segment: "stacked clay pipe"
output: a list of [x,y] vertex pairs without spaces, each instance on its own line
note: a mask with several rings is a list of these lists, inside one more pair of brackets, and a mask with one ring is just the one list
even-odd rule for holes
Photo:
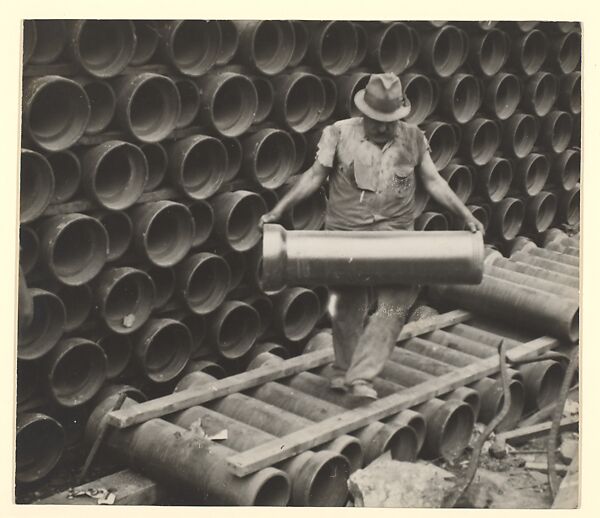
[[[63,448],[82,441],[82,426],[109,384],[126,383],[143,389],[150,398],[171,392],[182,377],[198,371],[218,378],[245,370],[263,352],[288,357],[299,353],[316,324],[326,322],[327,289],[292,287],[278,293],[265,292],[260,284],[261,254],[258,221],[312,163],[323,126],[357,114],[352,98],[375,71],[399,74],[413,107],[407,121],[420,126],[429,141],[434,162],[453,190],[488,227],[486,239],[507,254],[520,234],[542,246],[543,232],[551,227],[572,232],[579,218],[580,30],[576,24],[376,22],[29,20],[24,23],[20,230],[20,263],[34,296],[34,322],[18,336],[17,483],[26,485],[46,477],[60,459]],[[286,214],[282,223],[289,229],[321,229],[327,193],[324,189]],[[419,187],[417,230],[459,228],[461,223],[442,211]]]

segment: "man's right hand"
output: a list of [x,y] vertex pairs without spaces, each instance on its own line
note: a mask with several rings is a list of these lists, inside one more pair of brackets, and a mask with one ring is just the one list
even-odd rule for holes
[[264,225],[269,223],[276,222],[280,220],[282,216],[282,211],[275,208],[262,216],[259,221],[259,227],[262,229]]

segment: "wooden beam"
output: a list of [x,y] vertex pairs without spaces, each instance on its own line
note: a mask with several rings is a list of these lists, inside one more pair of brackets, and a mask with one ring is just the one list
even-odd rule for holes
[[[366,406],[351,410],[335,416],[283,437],[276,439],[247,451],[233,455],[226,460],[233,474],[242,477],[324,443],[344,433],[348,433],[428,400],[457,388],[476,381],[499,371],[499,357],[490,357],[436,378],[376,401]],[[515,360],[537,352],[544,352],[558,345],[558,340],[550,337],[542,337],[510,350]]]
[[[509,431],[501,433],[495,436],[495,441],[499,443],[521,444],[531,439],[549,434],[552,424],[550,420],[546,422],[526,427],[517,428]],[[577,431],[579,427],[579,417],[572,417],[561,420],[559,431]]]
[[[310,353],[286,360],[280,364],[271,366],[265,366],[220,380],[214,383],[198,389],[192,389],[176,393],[125,408],[108,414],[108,420],[109,424],[118,428],[124,428],[175,412],[241,391],[247,390],[261,384],[286,377],[327,364],[333,360],[333,351],[329,349]],[[444,327],[468,320],[471,316],[468,312],[457,310],[427,319],[407,324],[399,335],[398,340],[403,340]]]

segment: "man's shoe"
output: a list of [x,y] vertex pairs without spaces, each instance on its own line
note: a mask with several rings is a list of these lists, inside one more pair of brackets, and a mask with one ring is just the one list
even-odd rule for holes
[[374,400],[378,399],[378,395],[372,384],[366,381],[360,381],[352,383],[352,396],[357,397]]
[[346,386],[345,380],[343,376],[335,376],[337,377],[333,377],[330,381],[330,386],[331,390],[345,392],[347,392],[348,388],[347,384]]

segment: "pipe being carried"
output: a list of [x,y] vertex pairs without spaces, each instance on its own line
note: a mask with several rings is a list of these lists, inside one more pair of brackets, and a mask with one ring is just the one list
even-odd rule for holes
[[346,232],[342,231],[287,231],[278,225],[265,225],[263,239],[263,284],[266,289],[277,289],[285,285],[318,285],[322,284],[355,285],[382,285],[409,283],[479,283],[482,277],[484,252],[482,237],[479,233],[460,231],[455,232],[367,231]]

